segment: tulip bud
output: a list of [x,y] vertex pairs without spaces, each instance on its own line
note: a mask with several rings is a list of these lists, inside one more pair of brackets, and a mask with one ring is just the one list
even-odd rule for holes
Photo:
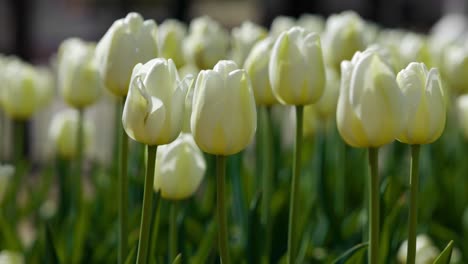
[[246,148],[253,138],[255,134],[257,121],[255,101],[249,78],[245,71],[241,69],[232,61],[220,61],[215,66],[213,70],[206,70],[199,73],[195,86],[193,105],[193,110],[191,118],[191,129],[195,140],[198,146],[205,152],[217,155],[230,155],[235,154]]
[[299,17],[297,21],[297,25],[309,31],[319,33],[319,34],[323,32],[325,26],[325,22],[323,17],[319,15],[308,14],[304,14]]
[[79,39],[74,38],[66,40],[62,43],[59,49],[58,60],[58,86],[66,102],[73,107],[78,108],[83,108],[94,103],[99,97],[102,85],[98,69],[94,60],[94,55],[95,45],[91,43],[86,43]]
[[[457,98],[456,105],[457,112],[459,124],[460,128],[466,139],[468,139],[468,93]],[[468,221],[468,208],[466,211],[467,219]]]
[[328,47],[326,57],[327,63],[338,69],[342,60],[350,60],[356,51],[364,50],[367,46],[365,34],[365,27],[364,22],[359,15],[352,11],[346,11],[339,14],[331,15],[327,20],[323,40],[324,38],[324,46]]
[[282,33],[276,41],[271,52],[271,58],[269,64],[269,79],[275,96],[282,104],[299,105],[304,105],[316,102],[322,94],[325,84],[325,72],[322,54],[320,39],[317,34],[308,32],[303,29],[298,27],[294,27],[288,31]]
[[206,163],[203,154],[196,144],[191,134],[182,133],[176,140],[168,144],[159,147],[157,153],[155,169],[154,187],[155,191],[160,191],[163,198],[173,200],[187,199],[194,194],[198,188],[204,176],[206,169]]
[[133,71],[128,95],[124,106],[122,120],[124,128],[129,137],[141,143],[149,145],[160,145],[167,144],[175,140],[181,131],[183,123],[185,98],[191,79],[180,80],[175,65],[171,59],[155,58],[144,64],[137,64]]
[[14,251],[7,250],[4,250],[0,251],[0,263],[3,264],[24,264],[25,262],[24,257],[21,253]]
[[133,67],[138,63],[144,63],[158,55],[157,36],[157,28],[156,23],[152,20],[143,21],[141,14],[131,12],[125,17],[114,22],[97,45],[96,50],[96,57],[101,76],[105,85],[114,95],[122,97],[127,95],[128,90]]
[[[49,138],[53,145],[56,153],[61,157],[67,159],[72,159],[76,157],[78,149],[77,146],[77,139],[79,116],[78,110],[68,109],[57,113],[53,116],[49,130]],[[91,122],[85,119],[83,124],[84,142],[84,150],[89,153],[92,145],[92,139],[94,136],[94,128]]]
[[6,193],[8,189],[8,187],[12,177],[13,177],[15,170],[15,168],[13,166],[5,164],[5,165],[0,164],[0,205],[1,205]]
[[246,58],[249,53],[254,45],[260,40],[264,39],[267,35],[266,29],[251,22],[248,21],[243,23],[240,27],[234,28],[232,31],[232,53],[231,57],[234,62],[239,65],[243,65]]
[[404,98],[407,106],[406,111],[407,124],[402,132],[397,138],[400,141],[407,144],[426,144],[431,143],[440,137],[445,127],[446,115],[444,92],[441,83],[439,74],[437,69],[433,68],[429,71],[423,63],[417,63],[413,62],[405,69],[399,72],[397,76],[397,82],[403,92]]
[[229,36],[225,29],[216,21],[206,16],[192,20],[189,30],[189,34],[184,43],[184,51],[188,61],[196,65],[200,69],[208,69],[213,67],[218,61],[226,58],[229,44]]
[[270,105],[278,103],[276,98],[273,93],[270,83],[269,79],[268,66],[269,64],[271,51],[274,43],[272,38],[268,38],[257,43],[253,48],[247,58],[245,62],[244,67],[250,77],[255,98],[257,105]]
[[270,34],[275,40],[282,32],[287,31],[295,26],[296,26],[296,22],[294,18],[293,17],[285,16],[277,16],[272,22],[271,26],[270,27]]
[[316,113],[321,119],[325,120],[336,113],[336,107],[339,93],[340,85],[340,81],[338,73],[331,67],[326,67],[326,85],[323,94],[314,106]]
[[378,147],[391,142],[400,134],[406,122],[404,118],[406,110],[403,95],[397,84],[395,75],[388,63],[377,52],[370,50],[360,53],[356,53],[351,61],[344,61],[341,65],[341,85],[337,108],[337,124],[338,130],[345,142],[354,147]]
[[[436,259],[440,252],[438,248],[434,246],[431,240],[426,234],[421,234],[416,237],[416,264],[427,264],[432,263]],[[406,264],[407,256],[407,252],[408,242],[406,239],[401,245],[398,251],[397,256],[398,262],[401,264]]]
[[179,21],[174,19],[167,19],[159,26],[158,31],[159,56],[164,58],[173,60],[177,68],[182,67],[185,63],[185,58],[183,52],[183,43],[185,38],[187,34],[187,29],[186,25]]
[[53,94],[52,85],[52,77],[49,71],[42,68],[37,68],[16,59],[12,59],[7,65],[4,71],[4,88],[2,97],[4,110],[11,118],[24,120],[29,118],[40,108],[46,105],[50,100]]
[[468,71],[468,48],[461,46],[452,46],[447,49],[445,54],[444,65],[444,72],[451,87],[457,91],[462,93],[468,91],[468,75],[466,74]]

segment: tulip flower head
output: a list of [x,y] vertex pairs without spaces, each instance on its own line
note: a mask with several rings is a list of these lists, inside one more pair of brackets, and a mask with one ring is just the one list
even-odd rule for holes
[[128,95],[124,106],[122,120],[124,128],[129,137],[141,143],[148,145],[160,145],[167,144],[175,140],[181,131],[183,123],[184,111],[184,104],[187,90],[192,80],[188,78],[180,81],[174,62],[170,59],[155,58],[144,64],[137,64],[133,71]]
[[[432,240],[426,234],[421,234],[416,237],[416,264],[422,264],[433,263],[435,259],[436,259],[440,252],[438,248],[433,244]],[[398,251],[397,256],[398,263],[402,264],[406,264],[407,256],[408,241],[406,239],[401,245]]]
[[121,97],[126,96],[129,88],[130,79],[133,67],[138,63],[144,63],[158,56],[157,33],[157,28],[156,23],[152,20],[146,20],[145,22],[140,14],[131,12],[125,18],[115,21],[96,46],[96,60],[105,86],[115,95]]
[[405,102],[401,91],[396,81],[396,77],[389,63],[382,58],[376,51],[367,50],[362,53],[358,51],[351,61],[344,61],[341,65],[341,85],[337,108],[337,124],[338,130],[345,142],[354,147],[378,147],[391,142],[400,134],[406,122],[405,118]]
[[320,39],[318,35],[307,31],[299,27],[295,27],[287,31],[282,33],[276,41],[272,49],[269,65],[269,79],[275,96],[282,104],[297,105],[303,105],[315,103],[321,96],[323,92],[325,84],[325,69],[323,61]]
[[267,36],[267,32],[264,28],[249,21],[245,21],[247,22],[243,22],[241,26],[233,29],[231,34],[232,36],[232,50],[231,59],[239,65],[243,65],[246,58],[249,53],[254,45],[259,41],[263,39]]
[[323,17],[319,15],[309,14],[302,14],[297,20],[297,25],[309,31],[319,33],[319,34],[323,32],[325,27],[325,21]]
[[172,59],[177,67],[178,68],[182,67],[185,63],[185,59],[183,51],[183,43],[185,38],[187,34],[187,29],[186,25],[179,21],[174,19],[167,19],[159,26],[158,31],[159,56],[168,59]]
[[353,55],[356,51],[364,50],[367,46],[365,32],[365,23],[359,15],[352,11],[346,11],[339,14],[332,15],[327,19],[324,34],[324,43],[327,48],[326,59],[329,64],[336,68],[339,68],[341,61],[351,59]]
[[59,49],[58,62],[58,85],[66,102],[73,107],[78,108],[82,108],[93,104],[99,98],[102,87],[102,83],[97,66],[94,60],[94,55],[95,45],[91,43],[87,43],[79,39],[74,38],[66,40],[62,43]]
[[[56,113],[53,118],[49,130],[49,138],[57,155],[65,159],[72,159],[76,157],[78,149],[77,144],[77,136],[79,117],[78,111],[73,109],[69,109]],[[84,140],[84,150],[89,153],[95,133],[93,125],[90,121],[85,119],[83,124]]]
[[2,98],[4,110],[11,118],[21,120],[29,119],[38,109],[48,104],[52,97],[53,93],[53,82],[51,73],[48,69],[33,66],[18,60],[19,59],[13,59],[8,62],[4,70],[4,84]]
[[445,53],[444,64],[444,72],[451,87],[457,91],[462,93],[468,91],[468,75],[466,74],[468,70],[468,48],[460,45],[455,45],[448,48]]
[[189,63],[193,63],[200,69],[211,69],[219,60],[226,59],[229,45],[229,35],[223,27],[216,21],[206,16],[194,19],[190,24],[189,34],[184,43],[184,51]]
[[397,76],[397,81],[404,95],[406,104],[406,112],[407,124],[402,132],[397,138],[401,142],[409,144],[426,144],[431,143],[440,137],[445,127],[446,115],[446,111],[444,93],[440,79],[439,73],[437,69],[433,68],[428,71],[426,67],[423,63],[417,63],[413,62],[405,69],[399,72]]
[[159,147],[157,153],[155,169],[154,187],[155,191],[160,191],[163,198],[173,200],[187,199],[194,194],[198,188],[204,176],[206,169],[206,163],[203,154],[196,144],[191,134],[186,133],[182,133],[177,139],[170,143]]
[[296,26],[296,22],[294,18],[289,16],[279,16],[275,17],[271,24],[270,29],[270,34],[275,40],[282,32],[287,31],[295,26]]
[[193,105],[193,110],[191,118],[191,128],[195,141],[200,148],[205,152],[216,155],[230,155],[235,154],[246,148],[252,140],[255,134],[257,121],[254,95],[251,87],[250,80],[245,70],[241,69],[232,61],[219,61],[212,70],[204,70],[199,73],[195,86]]
[[272,38],[268,38],[257,43],[253,48],[247,58],[245,62],[244,67],[250,77],[257,105],[270,105],[278,103],[278,101],[274,95],[270,83],[269,78],[269,74],[268,70],[271,52],[274,42]]

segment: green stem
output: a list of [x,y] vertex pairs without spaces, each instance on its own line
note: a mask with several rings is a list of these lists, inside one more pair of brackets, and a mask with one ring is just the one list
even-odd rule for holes
[[262,155],[262,191],[263,195],[262,199],[261,220],[265,234],[264,246],[263,251],[262,263],[270,263],[269,259],[271,248],[271,224],[270,217],[271,219],[270,205],[272,190],[272,183],[273,179],[272,166],[271,136],[271,132],[269,116],[268,110],[266,107],[262,107],[258,110],[261,112],[260,119],[260,134],[260,138],[262,149],[261,153]]
[[147,264],[148,249],[148,245],[150,226],[152,205],[152,201],[154,178],[155,162],[157,150],[157,146],[149,146],[148,144],[147,149],[148,154],[147,157],[147,163],[144,187],[143,202],[140,229],[138,249],[137,260],[137,264]]
[[[152,216],[153,222],[151,226],[151,236],[148,248],[149,248],[149,254],[154,254],[155,254],[159,230],[160,216],[161,207],[160,204],[161,199],[160,196],[160,192],[156,192],[153,200],[154,204],[152,212]],[[148,257],[148,262],[150,263],[154,263],[154,259],[155,255],[152,256],[150,255]]]
[[25,132],[26,133],[25,129],[26,123],[25,125],[25,121],[19,120],[13,120],[13,131],[14,143],[15,143],[13,147],[14,151],[14,164],[18,164],[23,160],[24,156]]
[[228,242],[227,221],[226,217],[225,196],[225,186],[226,164],[226,156],[218,155],[216,157],[217,188],[217,208],[218,232],[218,236],[219,252],[222,264],[228,264],[230,263],[228,247]]
[[73,189],[75,193],[74,209],[78,212],[81,201],[82,187],[82,174],[83,162],[84,140],[84,109],[78,109],[78,117],[77,138],[76,142],[77,146],[77,155],[75,168],[76,172],[74,182],[75,187]]
[[169,263],[173,263],[172,262],[175,258],[177,254],[177,235],[178,237],[177,230],[177,201],[171,201],[170,205],[170,209],[169,216],[170,217],[169,224]]
[[410,197],[409,220],[408,234],[407,263],[410,264],[415,264],[416,240],[417,218],[417,200],[419,180],[419,161],[420,145],[411,145],[410,185]]
[[[128,137],[123,129],[122,125],[118,125],[120,131],[119,136],[119,158],[118,158],[120,167],[118,171],[119,204],[119,234],[118,263],[123,264],[127,256],[128,250],[128,184],[127,166],[128,142]],[[125,97],[120,101],[121,106],[120,117],[123,110],[123,106],[125,102]],[[117,122],[121,122],[121,117],[115,121]]]
[[370,147],[369,150],[370,181],[369,188],[370,195],[369,196],[369,217],[370,221],[369,230],[369,245],[368,264],[377,264],[379,260],[379,224],[380,206],[379,187],[378,164],[378,148],[374,148]]
[[298,239],[296,230],[297,224],[297,214],[299,202],[300,173],[301,165],[302,142],[303,124],[303,107],[304,106],[300,105],[295,106],[296,110],[296,130],[294,150],[293,163],[293,171],[291,184],[290,203],[289,215],[288,238],[288,264],[292,264],[295,263],[297,254],[298,253],[297,249]]

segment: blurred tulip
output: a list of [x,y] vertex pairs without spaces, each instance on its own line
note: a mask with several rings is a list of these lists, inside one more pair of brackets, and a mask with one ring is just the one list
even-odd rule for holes
[[183,46],[184,40],[187,34],[187,29],[186,25],[179,21],[174,19],[167,19],[159,26],[158,31],[159,56],[168,59],[172,59],[177,68],[182,67],[185,63],[185,59],[183,51]]
[[167,144],[175,140],[181,131],[183,123],[185,98],[191,79],[180,80],[178,74],[176,67],[171,59],[155,58],[144,64],[137,64],[133,70],[129,92],[124,106],[122,120],[124,128],[129,137],[141,143],[153,146]]
[[[424,234],[419,234],[416,239],[416,260],[415,264],[432,264],[435,259],[436,259],[440,252],[438,248],[434,246],[431,240],[428,236]],[[397,256],[398,262],[401,264],[406,264],[407,254],[407,245],[408,241],[406,239],[401,245],[398,251]]]
[[376,51],[357,52],[351,61],[344,61],[341,65],[341,85],[337,108],[337,126],[340,134],[345,141],[350,145],[356,147],[378,147],[391,142],[400,134],[406,122],[404,118],[406,111],[403,95],[397,84],[395,75],[388,63]]
[[399,72],[397,76],[397,81],[403,93],[406,104],[406,113],[407,124],[402,132],[397,138],[401,142],[412,145],[417,144],[426,144],[431,143],[440,137],[445,127],[446,113],[444,93],[437,68],[432,68],[429,72],[423,63],[417,63],[413,62],[405,69]]
[[237,153],[246,148],[252,140],[256,130],[256,112],[255,101],[249,78],[245,71],[241,69],[232,61],[219,61],[212,70],[201,71],[196,81],[193,102],[193,111],[191,119],[191,127],[194,138],[198,146],[205,152],[212,154],[228,156]]
[[49,103],[53,94],[53,85],[52,76],[49,70],[39,67],[36,68],[33,66],[18,60],[19,59],[12,59],[6,66],[4,70],[4,84],[2,97],[4,110],[12,119],[24,120],[30,118],[35,112]]
[[0,164],[0,205],[1,205],[6,193],[8,189],[9,184],[15,172],[15,168],[11,165],[5,164],[4,165]]
[[468,91],[468,48],[464,46],[460,45],[456,45],[447,48],[445,55],[444,62],[444,72],[448,82],[455,91],[463,93]]
[[323,32],[325,27],[325,21],[323,17],[319,15],[309,14],[303,14],[298,18],[297,22],[297,26],[303,27],[305,29],[312,32],[319,33],[319,34]]
[[402,39],[400,45],[400,56],[403,67],[405,67],[412,62],[422,62],[427,65],[431,65],[432,63],[427,42],[425,36],[411,32],[406,34]]
[[241,26],[233,29],[231,35],[232,33],[232,50],[231,59],[239,65],[243,65],[245,60],[247,56],[250,52],[253,46],[259,41],[265,38],[269,34],[264,28],[249,21],[245,21],[247,22],[243,22]]
[[198,188],[204,176],[206,169],[206,163],[203,154],[196,144],[191,134],[186,133],[182,133],[176,140],[166,145],[160,146],[157,152],[154,185],[155,191],[160,191],[163,198],[173,200],[187,199],[194,194]]
[[315,33],[311,33],[299,27],[295,27],[287,31],[282,33],[276,41],[271,52],[271,58],[269,64],[269,79],[275,96],[282,104],[299,105],[304,105],[314,103],[319,99],[323,92],[325,84],[325,71],[323,62],[321,45],[319,36]]
[[190,24],[189,34],[184,43],[184,52],[189,63],[193,63],[200,69],[208,69],[213,67],[219,60],[226,59],[229,45],[229,36],[225,29],[216,21],[206,16],[194,19]]
[[[459,126],[466,139],[468,140],[468,93],[457,98],[456,105]],[[468,216],[468,208],[466,211],[466,215]]]
[[464,14],[460,13],[450,13],[443,16],[438,22],[434,24],[430,31],[429,40],[429,46],[430,52],[434,61],[435,65],[442,66],[445,55],[446,48],[450,46],[458,43],[462,41],[467,36],[468,30],[468,18]]
[[[191,133],[191,119],[193,104],[193,99],[195,87],[195,81],[196,80],[192,81],[188,89],[187,94],[185,100],[184,121],[182,129],[182,132],[187,133]],[[185,77],[193,80],[193,75],[189,75]]]
[[351,59],[356,51],[364,50],[367,46],[365,32],[365,24],[359,15],[352,11],[346,11],[339,14],[331,15],[327,20],[323,38],[324,46],[327,47],[325,58],[329,64],[339,70],[341,61]]
[[287,31],[295,26],[296,26],[296,22],[294,18],[293,17],[285,16],[278,16],[276,17],[275,17],[271,24],[270,29],[270,34],[275,40],[282,32]]
[[[71,109],[67,109],[55,114],[51,122],[49,130],[49,137],[56,152],[61,157],[67,159],[74,159],[77,155],[78,148],[77,145],[77,134],[79,118],[79,114],[77,110]],[[84,137],[84,150],[90,152],[95,131],[91,122],[85,120],[83,125]]]
[[121,97],[126,96],[129,88],[130,79],[133,67],[138,63],[144,63],[158,56],[157,33],[157,28],[156,23],[152,20],[146,20],[145,22],[140,14],[132,12],[125,17],[114,22],[97,45],[96,50],[96,58],[101,75],[106,88],[110,90],[114,95]]
[[[335,116],[340,86],[340,79],[338,73],[334,69],[330,67],[326,67],[326,83],[325,88],[323,94],[314,106],[316,110],[316,114],[323,120],[327,119],[331,116]],[[304,111],[305,111],[304,115],[307,116],[307,106]]]
[[19,252],[7,250],[3,250],[1,251],[0,252],[0,263],[3,264],[23,264],[25,263],[24,256]]
[[270,83],[268,70],[271,52],[274,42],[270,37],[257,43],[253,48],[247,58],[245,62],[244,67],[250,78],[257,105],[270,105],[278,103],[276,98],[273,93]]
[[102,85],[102,81],[99,75],[98,69],[95,63],[94,58],[95,45],[92,43],[87,43],[79,39],[74,38],[65,40],[60,46],[58,57],[58,85],[65,100],[70,106],[77,108],[83,108],[96,102],[101,93]]

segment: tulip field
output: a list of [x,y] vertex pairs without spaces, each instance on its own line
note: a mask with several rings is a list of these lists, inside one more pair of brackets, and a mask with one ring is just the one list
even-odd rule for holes
[[[175,19],[166,19],[159,24],[134,12],[114,22],[95,44],[72,36],[61,43],[49,65],[34,65],[9,54],[0,55],[0,264],[39,263],[244,263],[429,264],[468,263],[468,20],[460,15],[446,15],[426,33],[384,28],[364,19],[351,10],[325,18],[307,13],[298,18],[278,16],[268,29],[249,21],[230,29],[208,16],[196,17],[187,25]],[[67,106],[46,117],[47,133],[35,134],[34,139],[44,142],[49,149],[38,161],[25,152],[32,131],[28,124],[58,101]],[[103,100],[112,116],[92,109]]]

